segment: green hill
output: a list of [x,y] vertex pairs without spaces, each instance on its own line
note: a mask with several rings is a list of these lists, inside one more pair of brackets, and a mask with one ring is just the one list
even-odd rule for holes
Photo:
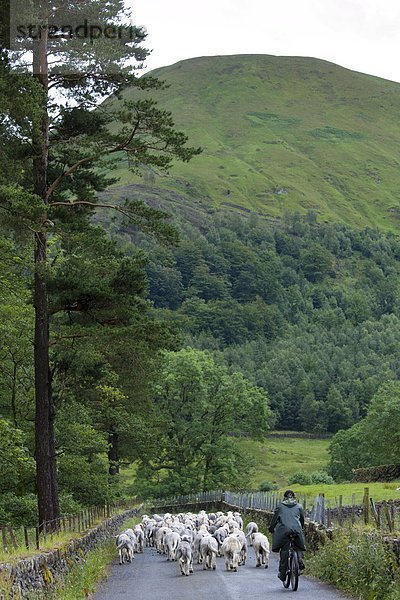
[[[181,202],[194,201],[205,203],[206,207],[226,205],[240,209],[250,210],[275,217],[294,210],[314,210],[324,219],[359,226],[377,226],[384,229],[396,229],[400,213],[399,199],[400,159],[400,84],[348,70],[328,62],[311,58],[281,57],[262,55],[240,55],[195,58],[156,70],[152,74],[166,81],[171,87],[156,94],[162,106],[171,111],[177,126],[189,135],[191,145],[202,145],[204,153],[188,164],[177,164],[166,178],[147,171],[137,193],[163,198],[165,189],[178,194]],[[120,185],[139,183],[122,162],[118,174],[121,178]],[[126,90],[125,97],[133,98],[138,91]]]

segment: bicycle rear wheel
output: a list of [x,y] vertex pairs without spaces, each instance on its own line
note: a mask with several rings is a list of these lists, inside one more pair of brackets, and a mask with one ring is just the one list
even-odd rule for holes
[[299,575],[299,560],[298,556],[297,551],[293,551],[292,555],[290,559],[290,572],[289,574],[290,584],[293,591],[297,591],[298,587]]

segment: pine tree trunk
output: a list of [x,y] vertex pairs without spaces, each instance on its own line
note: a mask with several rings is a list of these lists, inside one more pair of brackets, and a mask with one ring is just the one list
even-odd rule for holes
[[[36,235],[34,289],[35,323],[34,350],[35,384],[35,453],[36,463],[39,523],[51,521],[51,526],[56,527],[55,519],[59,517],[54,428],[55,411],[52,397],[51,376],[49,356],[49,313],[47,283],[47,235],[45,231],[40,231]],[[47,105],[48,95],[48,83],[47,30],[42,30],[40,38],[33,43],[33,72],[43,88],[43,104],[41,121],[36,130],[33,141],[35,156],[33,167],[34,191],[47,204],[48,155],[49,147],[49,121]],[[44,16],[46,13],[46,2],[42,2]],[[48,214],[42,214],[42,222],[45,223]]]
[[34,353],[35,383],[35,450],[39,519],[39,523],[51,521],[55,518],[54,514],[51,455],[50,428],[50,393],[49,342],[48,311],[48,303],[46,281],[46,249],[47,243],[46,234],[38,233],[35,254],[35,270],[34,293],[35,318]]

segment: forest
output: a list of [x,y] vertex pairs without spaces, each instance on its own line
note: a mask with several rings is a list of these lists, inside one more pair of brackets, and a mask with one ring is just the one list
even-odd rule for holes
[[[330,472],[338,480],[351,479],[351,468],[397,461],[399,348],[397,342],[400,326],[398,293],[400,244],[396,235],[317,222],[315,215],[286,215],[281,222],[217,212],[199,227],[181,218],[176,220],[173,244],[163,245],[129,225],[122,230],[114,223],[112,233],[95,223],[86,225],[84,232],[69,230],[51,240],[52,271],[49,280],[52,337],[51,350],[56,417],[57,458],[62,511],[120,496],[119,467],[134,461],[138,465],[134,487],[144,496],[222,487],[245,488],[250,462],[235,449],[231,436],[247,434],[261,440],[271,427],[322,434],[339,432],[333,439]],[[34,384],[32,359],[33,311],[30,301],[30,245],[1,236],[3,271],[1,281],[1,421],[3,446],[0,451],[8,476],[2,479],[2,519],[34,520],[36,509],[33,454]],[[393,431],[384,444],[379,441],[382,429]]]

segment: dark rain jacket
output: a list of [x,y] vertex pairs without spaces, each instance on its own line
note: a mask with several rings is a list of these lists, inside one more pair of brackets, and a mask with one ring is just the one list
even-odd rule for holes
[[303,530],[304,524],[304,514],[302,506],[294,499],[288,499],[281,502],[275,510],[273,518],[269,528],[270,533],[273,533],[272,547],[272,551],[278,552],[282,546],[288,542],[288,534],[293,531],[298,533],[298,536],[296,540],[296,546],[302,550],[305,550],[305,539]]

